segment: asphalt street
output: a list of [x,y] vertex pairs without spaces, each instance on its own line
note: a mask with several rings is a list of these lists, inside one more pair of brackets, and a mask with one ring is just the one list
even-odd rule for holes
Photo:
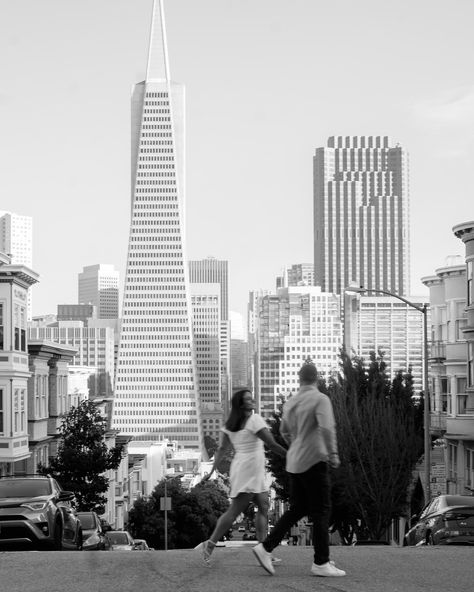
[[212,567],[204,567],[197,551],[188,550],[133,552],[0,552],[0,592],[152,592],[238,592],[242,591],[303,592],[318,590],[322,592],[466,592],[474,589],[474,547],[421,547],[417,548],[379,547],[331,547],[331,557],[337,565],[347,571],[347,576],[342,578],[318,578],[311,575],[312,549],[308,547],[279,546],[274,554],[282,558],[282,564],[277,567],[275,576],[270,576],[257,564],[249,545],[215,549]]

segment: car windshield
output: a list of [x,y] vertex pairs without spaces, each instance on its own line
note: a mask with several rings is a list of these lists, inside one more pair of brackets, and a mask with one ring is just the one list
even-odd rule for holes
[[31,497],[51,495],[51,486],[48,479],[26,479],[4,480],[0,479],[0,498]]
[[446,505],[449,506],[474,506],[474,497],[468,496],[450,496],[446,498]]
[[118,533],[120,532],[113,533],[109,533],[111,532],[107,533],[107,537],[112,545],[126,545],[130,544],[129,540],[126,533]]
[[78,513],[78,517],[83,529],[93,529],[97,526],[96,525],[93,514],[84,514]]

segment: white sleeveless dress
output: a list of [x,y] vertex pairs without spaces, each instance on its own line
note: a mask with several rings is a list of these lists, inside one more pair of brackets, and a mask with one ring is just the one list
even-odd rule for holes
[[262,440],[256,436],[256,433],[268,426],[264,419],[259,415],[254,413],[248,419],[243,429],[236,432],[230,431],[223,427],[222,430],[228,437],[234,448],[235,453],[230,466],[230,482],[231,486],[230,497],[235,498],[240,493],[259,493],[268,491],[269,487],[265,469],[265,462],[264,445]]

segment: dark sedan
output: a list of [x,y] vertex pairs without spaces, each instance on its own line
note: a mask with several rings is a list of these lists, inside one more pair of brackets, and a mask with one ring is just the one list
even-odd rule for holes
[[94,512],[78,512],[77,517],[82,525],[83,539],[83,550],[108,550],[109,544],[104,534],[99,516]]
[[432,500],[422,511],[420,515],[412,517],[412,526],[405,536],[407,545],[412,545],[464,544],[474,544],[474,497],[459,495],[440,495]]

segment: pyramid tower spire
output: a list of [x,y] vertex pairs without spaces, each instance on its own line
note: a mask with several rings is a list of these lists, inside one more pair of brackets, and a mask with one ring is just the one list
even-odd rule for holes
[[163,0],[154,0],[151,27],[146,79],[147,82],[162,80],[169,80],[169,69],[166,33],[163,4]]
[[167,52],[162,0],[154,1],[146,80],[135,85],[132,93],[131,216],[119,346],[115,382],[112,426],[121,433],[142,441],[170,441],[182,448],[199,448],[206,459],[200,415],[200,404],[192,319],[192,305],[189,282],[184,229],[185,177],[184,159],[185,133],[184,86],[169,80]]

